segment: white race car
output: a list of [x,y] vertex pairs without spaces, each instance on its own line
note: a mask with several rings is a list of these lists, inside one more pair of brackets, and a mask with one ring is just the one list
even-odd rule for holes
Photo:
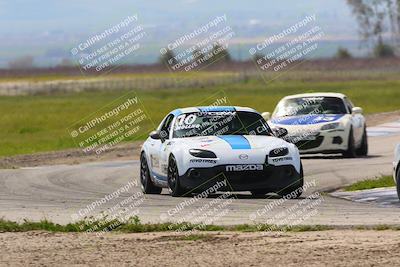
[[285,97],[279,102],[271,118],[269,112],[263,113],[263,117],[269,120],[269,125],[273,128],[278,129],[286,129],[288,133],[284,139],[297,145],[301,153],[328,153],[326,154],[341,153],[347,157],[366,156],[368,153],[368,143],[366,129],[366,123],[360,107],[355,107],[352,103],[345,95],[337,93],[311,93],[309,94],[300,94]]
[[393,163],[393,177],[396,184],[397,192],[400,201],[400,144],[398,144],[395,149],[395,159]]
[[303,183],[303,172],[299,152],[296,146],[275,136],[262,116],[252,108],[234,107],[191,107],[172,111],[162,121],[155,132],[153,131],[143,145],[140,160],[141,164],[140,177],[143,192],[149,194],[159,194],[163,188],[168,188],[172,196],[180,196],[207,190],[216,184],[220,185],[217,191],[251,191],[253,195],[262,195],[272,192],[282,195],[290,194],[292,199],[301,196]]

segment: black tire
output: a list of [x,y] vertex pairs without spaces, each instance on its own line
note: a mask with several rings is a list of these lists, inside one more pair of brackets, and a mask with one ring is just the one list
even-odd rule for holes
[[180,186],[179,176],[177,164],[174,156],[172,154],[169,159],[168,168],[168,178],[167,176],[168,184],[168,188],[171,196],[176,197],[178,197],[182,196],[183,192],[182,188]]
[[348,142],[348,148],[344,153],[343,151],[343,156],[347,158],[355,158],[357,156],[355,144],[354,140],[353,129],[351,128],[349,133]]
[[140,179],[142,192],[145,194],[160,194],[162,190],[162,188],[155,186],[151,180],[150,175],[150,173],[145,154],[143,152],[140,159]]
[[399,169],[397,169],[396,178],[396,182],[397,194],[400,201],[400,166],[396,167]]
[[286,196],[291,199],[297,199],[301,196],[303,192],[304,178],[303,167],[301,163],[300,170],[300,178],[296,181],[290,186],[289,187],[284,189],[277,193],[282,197]]
[[268,192],[269,194],[269,191],[264,189],[255,189],[257,190],[252,190],[250,191],[253,197],[260,197],[265,196]]
[[357,154],[360,156],[367,156],[368,154],[368,141],[366,127],[364,127],[364,129],[361,143],[360,148],[357,149]]

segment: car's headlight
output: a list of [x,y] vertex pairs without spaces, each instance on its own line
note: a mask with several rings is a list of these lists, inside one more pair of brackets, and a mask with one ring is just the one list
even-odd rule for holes
[[280,148],[277,148],[270,151],[269,156],[270,157],[279,157],[287,155],[289,152],[288,148],[284,147]]
[[331,130],[339,128],[340,124],[341,123],[335,122],[337,123],[330,123],[322,126],[321,129],[321,130],[325,131],[323,130]]
[[196,149],[190,149],[189,152],[192,156],[200,158],[217,158],[216,154],[214,152],[206,150]]

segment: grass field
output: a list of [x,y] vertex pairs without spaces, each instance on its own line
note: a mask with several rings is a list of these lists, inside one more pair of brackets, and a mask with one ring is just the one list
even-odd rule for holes
[[368,179],[361,181],[355,183],[351,185],[344,188],[345,191],[352,191],[369,189],[387,187],[391,187],[396,186],[396,185],[392,176],[383,176],[378,178],[372,179]]
[[47,220],[35,222],[31,221],[16,222],[3,219],[0,219],[0,233],[11,232],[44,231],[53,232],[109,232],[132,233],[165,232],[185,232],[188,234],[179,238],[183,238],[182,240],[192,241],[202,239],[207,237],[199,233],[204,231],[213,232],[227,231],[248,232],[264,232],[268,231],[287,232],[300,232],[323,231],[348,228],[355,230],[400,230],[400,226],[396,225],[380,225],[366,226],[360,225],[354,226],[342,227],[323,225],[281,225],[259,224],[245,224],[228,226],[218,225],[214,225],[194,224],[185,222],[179,223],[142,223],[139,217],[134,217],[126,222],[121,222],[116,219],[109,221],[95,221],[93,222],[81,221],[64,225],[57,224]]
[[[272,111],[280,98],[286,95],[298,93],[322,91],[342,92],[348,95],[356,105],[363,107],[366,113],[371,113],[391,111],[400,109],[400,80],[386,79],[347,81],[326,81],[322,82],[298,80],[277,80],[267,83],[259,79],[251,79],[238,83],[227,84],[204,88],[196,88],[157,90],[138,90],[137,94],[140,100],[147,110],[152,121],[156,124],[170,111],[176,108],[209,103],[216,95],[220,96],[225,94],[228,100],[228,104],[253,107],[259,111]],[[26,96],[0,96],[0,156],[7,156],[65,149],[78,147],[69,135],[67,128],[84,117],[98,110],[128,92],[124,91],[101,92],[62,93],[50,95]],[[142,140],[146,136],[141,136]]]

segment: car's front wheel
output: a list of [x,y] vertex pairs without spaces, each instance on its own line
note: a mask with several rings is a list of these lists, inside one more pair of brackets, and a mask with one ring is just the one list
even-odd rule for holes
[[[291,186],[283,190],[278,193],[281,197],[285,197],[291,199],[296,199],[298,198],[302,195],[303,191],[304,178],[302,177],[297,181],[296,186]],[[300,185],[301,183],[301,187]]]
[[182,196],[183,192],[182,188],[180,186],[179,176],[177,163],[175,158],[172,154],[169,159],[168,170],[168,178],[167,176],[168,184],[168,188],[171,196],[177,197]]
[[162,190],[162,188],[155,186],[151,180],[150,175],[150,173],[145,154],[143,152],[140,159],[140,174],[141,188],[143,193],[148,194],[160,194]]
[[303,193],[304,177],[303,167],[301,163],[300,168],[300,177],[288,187],[284,189],[277,193],[282,197],[285,197],[291,199],[295,199],[299,198],[302,194]]
[[357,149],[357,154],[360,156],[367,156],[368,154],[368,141],[366,127],[364,127],[364,129],[361,143],[360,148]]
[[351,128],[349,133],[348,142],[348,146],[347,150],[343,152],[343,156],[347,158],[355,158],[357,156],[355,144],[353,132],[352,128]]

